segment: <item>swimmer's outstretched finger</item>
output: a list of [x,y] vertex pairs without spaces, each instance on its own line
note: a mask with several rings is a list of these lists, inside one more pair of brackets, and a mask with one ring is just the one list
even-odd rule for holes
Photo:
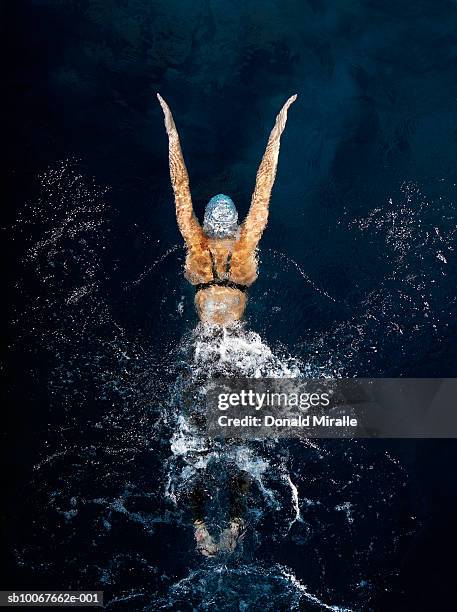
[[177,135],[176,127],[173,118],[171,111],[168,105],[165,100],[161,97],[159,93],[157,93],[157,97],[162,108],[164,114],[165,120],[165,124],[168,135]]
[[294,103],[297,98],[297,93],[288,99],[283,106],[276,118],[276,123],[275,127],[279,129],[281,135],[286,125],[287,119],[287,112],[290,106]]

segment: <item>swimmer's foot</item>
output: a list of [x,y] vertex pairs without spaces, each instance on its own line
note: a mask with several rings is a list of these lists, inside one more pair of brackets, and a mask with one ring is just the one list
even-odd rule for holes
[[242,518],[238,518],[238,517],[231,520],[229,524],[229,527],[222,531],[220,538],[219,545],[219,549],[231,552],[235,550],[237,544],[243,537],[245,533],[245,522]]
[[197,543],[196,548],[202,555],[207,556],[213,556],[217,553],[218,548],[208,530],[204,522],[198,520],[194,522],[195,534],[195,538]]

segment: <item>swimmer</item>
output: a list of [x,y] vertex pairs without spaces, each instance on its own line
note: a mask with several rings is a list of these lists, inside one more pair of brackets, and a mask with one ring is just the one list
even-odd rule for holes
[[[257,247],[268,221],[269,203],[277,169],[281,137],[287,121],[287,113],[290,106],[296,99],[296,95],[290,97],[282,108],[271,131],[265,152],[257,173],[255,187],[247,217],[242,224],[238,224],[238,214],[232,199],[226,195],[220,194],[211,198],[206,207],[202,227],[197,219],[193,209],[188,176],[176,127],[170,109],[161,96],[157,94],[164,115],[169,144],[169,164],[171,181],[175,200],[177,221],[187,249],[185,268],[185,277],[196,289],[195,304],[200,320],[205,323],[224,327],[239,321],[243,316],[247,302],[247,288],[253,284],[257,277]],[[204,516],[204,505],[208,495],[204,481],[196,484],[190,492],[197,550],[203,555],[210,557],[221,551],[232,552],[245,534],[244,506],[249,487],[249,478],[245,475],[231,476],[229,527],[223,531],[217,544],[206,527]]]
[[200,320],[213,325],[226,326],[241,319],[247,305],[247,288],[253,284],[257,277],[257,247],[267,223],[270,198],[276,175],[281,137],[287,121],[287,111],[298,96],[291,96],[285,103],[277,117],[269,138],[265,152],[257,173],[256,182],[248,215],[242,224],[238,224],[238,213],[231,198],[222,194],[212,197],[206,207],[202,228],[193,210],[188,175],[181,149],[178,133],[170,109],[161,96],[156,94],[164,113],[166,130],[168,135],[170,176],[175,200],[177,221],[187,249],[185,277],[196,288],[195,303]]

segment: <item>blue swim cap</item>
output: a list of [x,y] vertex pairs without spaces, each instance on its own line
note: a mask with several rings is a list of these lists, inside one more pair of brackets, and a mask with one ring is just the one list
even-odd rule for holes
[[219,194],[211,198],[206,207],[204,217],[203,230],[208,237],[213,238],[230,238],[234,237],[238,229],[238,214],[235,206],[231,198],[223,194]]

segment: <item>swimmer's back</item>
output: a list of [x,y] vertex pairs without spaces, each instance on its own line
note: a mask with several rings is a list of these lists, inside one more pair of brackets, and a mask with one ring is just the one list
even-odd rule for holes
[[[200,240],[192,245],[188,250],[185,267],[185,276],[192,285],[199,285],[218,280],[226,279],[236,284],[248,287],[257,279],[257,258],[254,249],[250,248],[242,237],[234,240],[209,239],[202,235]],[[216,272],[216,279],[213,277]]]

